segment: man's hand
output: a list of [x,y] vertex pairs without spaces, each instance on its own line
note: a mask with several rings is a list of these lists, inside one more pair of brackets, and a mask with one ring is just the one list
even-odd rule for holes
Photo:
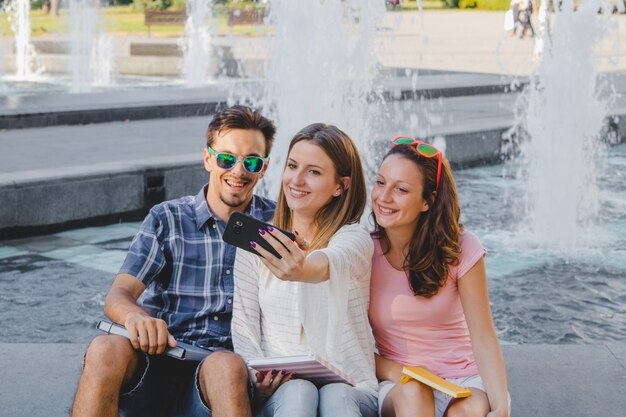
[[128,332],[130,341],[133,347],[150,355],[158,354],[162,354],[168,346],[171,347],[176,347],[176,341],[172,335],[168,332],[166,324],[164,320],[158,319],[145,314],[133,312],[127,315],[124,325]]
[[269,371],[264,374],[257,371],[255,374],[256,378],[255,385],[255,392],[261,397],[270,397],[275,391],[279,386],[293,378],[293,373],[286,373],[286,371],[280,371],[272,370],[274,371]]

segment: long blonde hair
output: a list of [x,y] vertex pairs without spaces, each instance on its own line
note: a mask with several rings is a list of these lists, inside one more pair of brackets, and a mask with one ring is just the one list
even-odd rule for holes
[[[344,225],[358,223],[364,211],[367,196],[363,170],[360,157],[357,148],[349,136],[335,126],[321,123],[314,123],[300,130],[293,138],[289,144],[289,153],[295,144],[301,141],[307,141],[320,147],[332,161],[336,174],[336,181],[341,184],[340,177],[350,177],[350,186],[319,210],[315,217],[315,221],[318,227],[315,235],[310,245],[309,250],[325,248],[334,234]],[[292,230],[293,224],[293,214],[287,203],[284,192],[281,186],[279,194],[274,220],[275,225],[286,230]]]

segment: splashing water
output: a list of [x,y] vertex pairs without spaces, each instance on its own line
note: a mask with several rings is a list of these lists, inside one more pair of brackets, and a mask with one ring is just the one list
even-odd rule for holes
[[261,96],[234,97],[234,101],[246,102],[260,108],[275,121],[278,127],[276,143],[272,152],[272,162],[265,186],[268,195],[276,195],[280,177],[289,142],[295,133],[308,124],[318,122],[334,124],[344,131],[357,143],[364,158],[368,156],[364,149],[373,139],[373,128],[379,115],[370,101],[377,61],[374,55],[374,40],[377,28],[384,17],[384,2],[376,0],[321,1],[317,0],[309,2],[303,8],[301,3],[288,0],[274,0],[268,20],[276,32],[271,39],[265,66],[265,84]]
[[30,14],[30,0],[12,0],[6,7],[14,34],[15,40],[15,48],[16,70],[15,79],[19,81],[27,81],[35,79],[43,72],[44,68],[38,65],[35,50],[30,40],[31,35]]
[[71,52],[69,63],[69,72],[71,76],[71,85],[70,90],[75,93],[91,92],[93,86],[104,86],[113,84],[113,50],[111,37],[103,34],[100,27],[98,2],[91,0],[69,0],[70,15],[69,19]]
[[211,35],[209,27],[209,21],[211,17],[211,2],[204,0],[187,0],[186,4],[188,17],[185,26],[185,31],[181,47],[183,54],[183,72],[185,84],[189,86],[199,86],[203,84],[207,81],[208,73],[211,63]]
[[113,39],[111,35],[103,33],[100,33],[95,40],[91,52],[90,70],[93,76],[92,83],[93,86],[104,87],[113,85],[115,83],[114,76],[113,43]]
[[603,148],[600,138],[610,102],[597,80],[595,48],[607,33],[608,17],[598,13],[599,2],[593,1],[582,3],[575,12],[572,0],[564,0],[561,10],[556,11],[549,33],[545,33],[543,58],[537,73],[525,95],[525,115],[523,126],[530,139],[522,145],[522,154],[527,163],[528,171],[526,189],[527,199],[528,226],[531,230],[531,240],[551,251],[569,250],[590,245],[588,229],[596,219],[598,211],[598,192],[596,182],[596,157],[602,153]]

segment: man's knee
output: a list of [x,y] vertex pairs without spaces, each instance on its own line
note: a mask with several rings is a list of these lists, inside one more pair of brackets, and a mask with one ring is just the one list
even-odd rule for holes
[[203,381],[216,381],[222,384],[228,382],[247,382],[248,378],[248,373],[246,365],[241,357],[231,352],[225,351],[223,352],[217,352],[213,353],[209,356],[201,363],[199,373],[201,385]]
[[133,372],[137,362],[137,355],[127,339],[122,337],[110,335],[103,335],[95,337],[89,346],[85,355],[85,361],[84,365],[85,371],[100,373],[112,373],[124,375]]
[[233,401],[237,403],[243,403],[250,397],[247,367],[241,357],[231,352],[226,351],[222,352],[214,352],[201,362],[198,372],[198,386],[203,400],[205,404],[209,409],[224,408],[224,403],[232,405]]

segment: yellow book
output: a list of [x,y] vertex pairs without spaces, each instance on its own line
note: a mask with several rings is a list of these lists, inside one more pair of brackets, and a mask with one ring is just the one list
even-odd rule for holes
[[462,398],[471,396],[471,392],[468,388],[464,388],[458,385],[452,383],[420,367],[403,367],[403,375],[401,378],[401,383],[406,383],[413,379],[440,391],[454,398]]

